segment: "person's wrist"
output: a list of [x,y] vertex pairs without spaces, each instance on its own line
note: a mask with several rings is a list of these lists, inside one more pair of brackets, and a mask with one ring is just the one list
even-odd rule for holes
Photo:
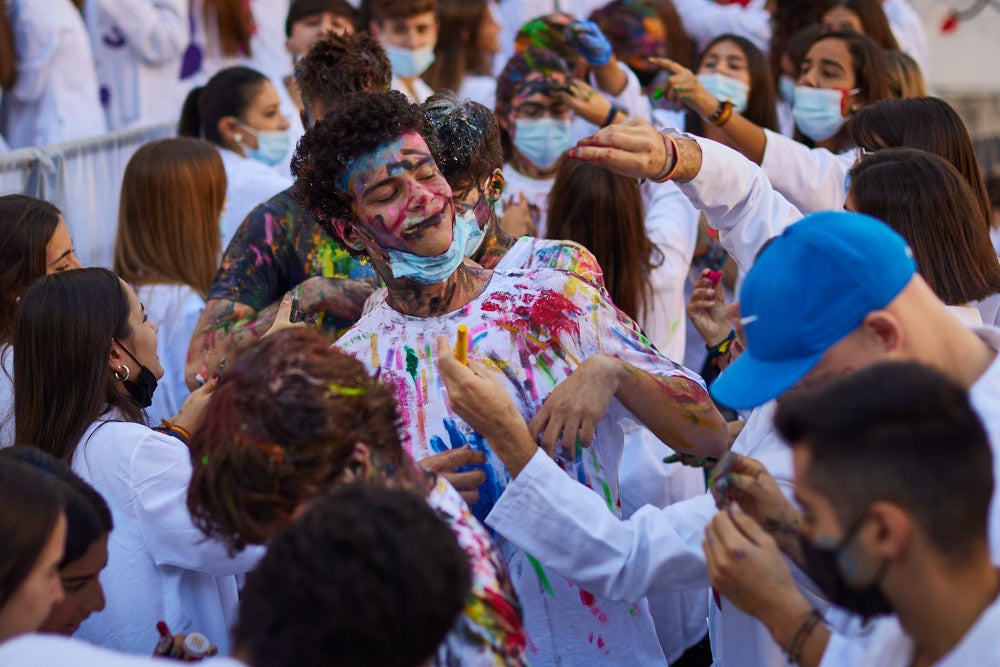
[[719,355],[727,351],[719,348],[734,339],[735,335],[735,331],[730,327],[713,327],[706,327],[706,332],[699,328],[699,332],[703,337],[706,342],[706,349],[710,352],[715,352]]
[[802,626],[803,622],[813,613],[815,607],[796,589],[792,589],[771,602],[762,604],[756,617],[765,625],[776,644],[782,647],[788,646]]

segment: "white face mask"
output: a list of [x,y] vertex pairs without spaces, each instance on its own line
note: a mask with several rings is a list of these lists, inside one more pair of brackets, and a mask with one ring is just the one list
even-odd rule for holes
[[722,74],[718,72],[710,72],[698,75],[698,79],[706,90],[720,102],[728,101],[733,104],[733,110],[737,113],[741,113],[746,109],[749,91],[749,83]]
[[795,79],[787,75],[782,74],[779,78],[778,84],[779,92],[782,98],[790,105],[794,104],[796,81]]
[[250,149],[239,140],[237,142],[249,158],[253,159],[272,167],[278,165],[288,153],[291,146],[291,141],[287,130],[268,131],[262,130],[256,130],[242,123],[245,131],[255,136],[258,145],[257,149]]
[[428,69],[435,59],[434,46],[430,45],[417,49],[411,49],[385,44],[384,48],[392,67],[393,74],[398,77],[408,79],[419,76]]
[[568,150],[573,147],[571,119],[556,119],[546,117],[538,119],[519,119],[515,121],[515,129],[513,141],[515,147],[534,165],[540,169],[545,170],[549,168]]
[[485,236],[484,230],[480,228],[478,218],[476,217],[474,208],[470,208],[457,217],[456,224],[456,228],[460,226],[468,227],[468,236],[465,243],[464,256],[470,258],[474,256],[481,246]]
[[861,91],[857,88],[850,90],[817,88],[805,86],[796,86],[794,95],[793,114],[796,126],[807,137],[815,141],[824,141],[834,136],[838,131],[844,122],[843,107],[847,97]]
[[465,257],[463,253],[470,230],[469,225],[463,224],[456,219],[453,231],[453,241],[445,252],[436,256],[422,256],[394,249],[387,249],[390,267],[394,278],[409,278],[417,282],[425,284],[436,284],[441,283],[448,279],[462,263]]

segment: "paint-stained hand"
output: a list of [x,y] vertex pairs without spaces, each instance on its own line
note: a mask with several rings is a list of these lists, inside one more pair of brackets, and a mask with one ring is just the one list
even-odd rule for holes
[[603,126],[613,106],[611,102],[601,93],[580,79],[572,79],[567,88],[555,91],[555,95],[569,106],[577,115],[593,125]]
[[732,326],[725,316],[726,303],[722,286],[713,280],[712,270],[704,269],[693,290],[687,306],[687,313],[693,325],[705,341],[708,346],[716,346],[725,340],[732,330]]
[[529,424],[531,435],[553,457],[558,443],[569,456],[575,455],[576,443],[587,447],[592,444],[597,424],[606,411],[619,386],[619,374],[623,369],[623,363],[608,355],[598,354],[588,358],[552,391]]
[[645,120],[635,118],[603,128],[591,136],[581,140],[576,147],[568,151],[567,155],[572,158],[594,163],[615,173],[634,178],[651,178],[661,174],[668,158],[666,144],[658,131]]
[[773,539],[736,505],[731,505],[725,510],[720,511],[705,529],[705,538],[702,545],[706,556],[709,576],[713,588],[746,613],[761,618],[801,597],[792,577],[790,569]]
[[486,460],[485,453],[473,449],[466,445],[461,447],[434,454],[419,461],[422,467],[444,477],[458,491],[469,506],[473,506],[478,502],[479,496],[478,488],[485,480],[485,470],[477,469],[459,472],[458,468],[485,464]]
[[565,28],[566,39],[589,64],[595,66],[601,66],[609,63],[613,55],[612,45],[607,38],[601,31],[597,24],[592,21],[576,20]]
[[701,116],[707,118],[716,112],[720,103],[712,94],[707,91],[695,73],[676,62],[666,58],[650,58],[649,62],[668,71],[671,75],[662,88],[663,96],[679,104],[683,104]]
[[285,294],[280,304],[272,325],[268,330],[261,338],[267,337],[285,329],[292,328],[306,328],[307,324],[302,317],[300,311],[299,302],[294,289]]
[[524,419],[505,388],[490,369],[470,357],[468,365],[463,364],[455,358],[453,344],[444,336],[439,336],[437,364],[447,392],[449,405],[454,412],[487,440],[491,447],[507,468],[511,476],[515,477],[533,456],[537,450]]

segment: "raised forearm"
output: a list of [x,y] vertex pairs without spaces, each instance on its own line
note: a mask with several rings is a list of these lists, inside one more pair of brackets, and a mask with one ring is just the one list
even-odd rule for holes
[[304,282],[297,288],[300,307],[308,314],[325,313],[342,319],[355,320],[361,316],[364,304],[375,288],[373,281],[361,279],[342,279],[315,277]]
[[200,385],[197,375],[203,380],[215,373],[223,359],[230,358],[260,338],[272,325],[280,303],[274,303],[258,311],[247,305],[229,300],[211,299],[206,304],[190,344],[185,365],[185,380],[189,389],[194,390]]

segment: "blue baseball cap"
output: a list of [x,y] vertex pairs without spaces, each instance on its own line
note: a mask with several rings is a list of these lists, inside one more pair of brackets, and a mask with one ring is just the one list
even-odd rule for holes
[[904,239],[878,219],[857,213],[825,212],[808,215],[768,243],[748,273],[739,298],[748,347],[712,384],[710,393],[721,403],[735,409],[748,409],[762,404],[786,392],[813,368],[828,349],[859,327],[868,313],[884,308],[903,290],[916,272],[916,263]]

